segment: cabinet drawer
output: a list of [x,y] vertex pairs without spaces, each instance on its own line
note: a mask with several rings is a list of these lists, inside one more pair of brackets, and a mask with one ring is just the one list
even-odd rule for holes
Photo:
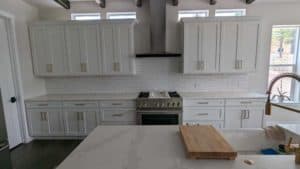
[[106,109],[102,110],[102,121],[105,122],[135,122],[136,120],[136,111],[131,109],[129,110],[111,109]]
[[29,108],[61,108],[62,104],[61,102],[28,102],[30,103],[26,103],[26,107]]
[[96,108],[98,107],[98,103],[96,102],[64,102],[63,105],[64,108],[68,107],[75,108]]
[[260,105],[264,105],[266,102],[266,100],[264,99],[227,99],[226,102],[226,106],[245,106]]
[[220,108],[206,108],[202,109],[186,109],[184,110],[183,119],[184,121],[188,120],[186,121],[197,120],[195,121],[202,120],[223,120],[224,118],[224,109]]
[[195,100],[184,100],[184,106],[191,107],[207,106],[224,106],[224,100],[220,99],[199,99]]
[[184,125],[211,125],[215,127],[216,128],[224,128],[224,122],[222,121],[184,121]]
[[121,100],[122,101],[115,100],[117,101],[101,101],[100,104],[101,107],[107,107],[111,108],[118,107],[122,107],[135,108],[136,106],[136,102],[132,100],[125,100],[127,101]]

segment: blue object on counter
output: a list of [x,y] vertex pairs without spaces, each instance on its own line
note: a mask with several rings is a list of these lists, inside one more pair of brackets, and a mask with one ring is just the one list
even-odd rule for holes
[[267,155],[278,155],[279,153],[275,150],[271,148],[267,149],[262,149],[261,152],[262,154]]

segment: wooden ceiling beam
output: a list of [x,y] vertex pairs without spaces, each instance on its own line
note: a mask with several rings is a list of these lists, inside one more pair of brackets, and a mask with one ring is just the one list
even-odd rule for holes
[[54,0],[54,1],[66,9],[70,9],[71,8],[70,1],[68,0]]
[[135,0],[136,6],[138,7],[142,7],[142,0]]
[[172,5],[174,6],[178,6],[179,2],[179,0],[172,0]]
[[256,0],[246,0],[246,4],[250,4],[254,2]]
[[106,8],[106,0],[99,0],[99,6],[102,8]]
[[210,5],[215,5],[217,2],[217,0],[210,0]]

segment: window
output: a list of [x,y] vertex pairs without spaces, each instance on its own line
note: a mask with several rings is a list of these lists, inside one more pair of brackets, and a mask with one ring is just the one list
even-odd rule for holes
[[217,9],[215,12],[215,16],[221,17],[228,16],[245,16],[246,14],[246,9]]
[[107,19],[136,19],[136,12],[108,12],[107,15]]
[[[299,55],[298,51],[299,45],[299,34],[300,26],[274,26],[272,30],[272,36],[270,56],[269,79],[269,83],[277,75],[284,73],[297,73],[297,60]],[[298,100],[298,96],[295,91],[296,89],[294,80],[287,78],[285,78],[276,83],[273,88],[272,95],[273,100],[281,101],[279,95],[284,95],[286,100]]]
[[100,13],[72,13],[71,15],[71,19],[74,20],[80,20],[78,21],[87,20],[100,20],[101,18],[101,17]]
[[186,18],[201,17],[208,17],[209,15],[209,11],[207,10],[181,10],[183,11],[179,11],[178,14],[178,20],[181,20],[182,18]]

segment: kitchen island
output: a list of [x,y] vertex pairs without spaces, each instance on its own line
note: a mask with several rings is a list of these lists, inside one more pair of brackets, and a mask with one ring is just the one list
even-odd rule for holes
[[[230,130],[220,130],[221,133],[239,154],[236,160],[232,161],[226,160],[190,160],[186,158],[185,150],[179,134],[178,126],[98,126],[56,169],[272,169],[300,169],[300,166],[295,164],[293,155],[277,155],[267,156],[258,154],[258,150],[267,146],[273,147],[276,146],[277,142],[265,139],[263,129],[252,130],[248,129]],[[255,164],[251,165],[244,163],[244,160],[253,160]]]

